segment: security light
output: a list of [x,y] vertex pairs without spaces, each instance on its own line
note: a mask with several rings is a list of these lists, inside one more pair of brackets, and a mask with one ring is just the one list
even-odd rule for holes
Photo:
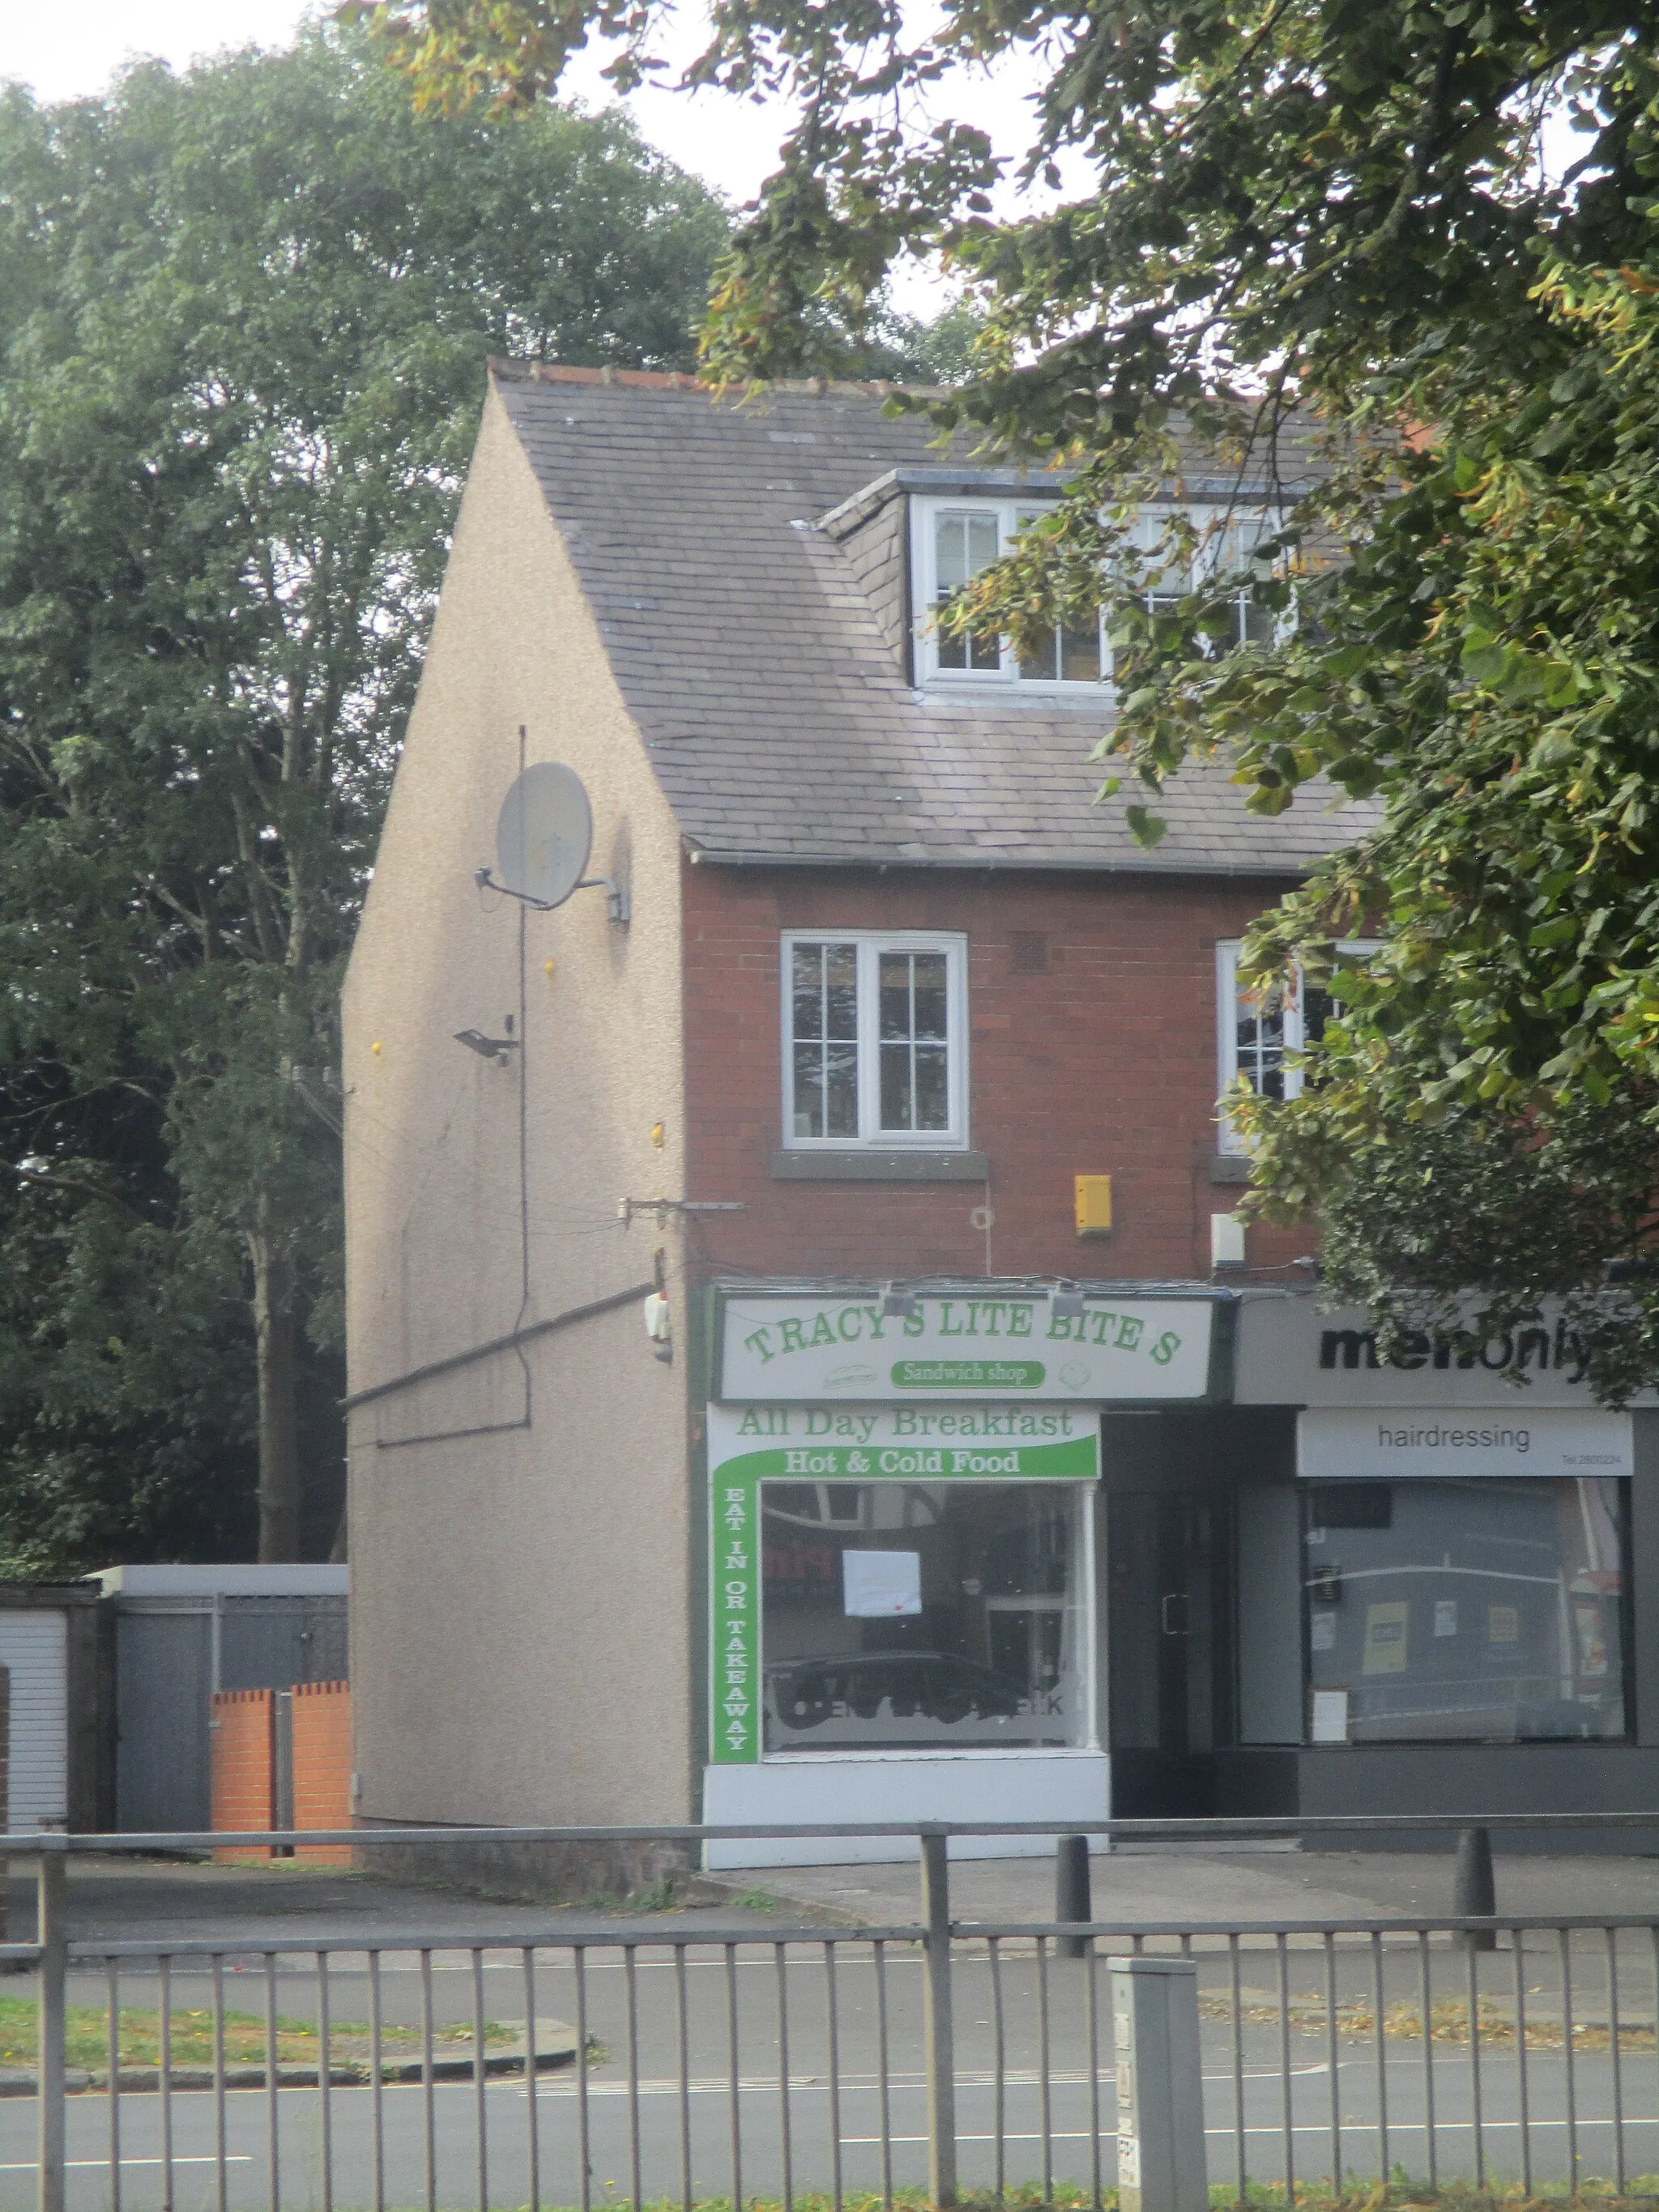
[[1054,1319],[1068,1321],[1080,1317],[1085,1309],[1083,1291],[1074,1282],[1057,1282],[1050,1295],[1051,1315]]
[[882,1304],[883,1318],[909,1318],[917,1310],[916,1294],[913,1291],[896,1282],[890,1282],[884,1288]]

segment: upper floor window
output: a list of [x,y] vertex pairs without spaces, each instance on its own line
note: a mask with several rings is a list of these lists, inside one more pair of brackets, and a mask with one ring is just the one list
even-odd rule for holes
[[[915,644],[917,680],[1101,687],[1112,680],[1112,658],[1104,608],[1079,629],[1056,623],[1051,638],[1032,654],[1019,655],[1007,639],[994,635],[953,635],[939,630],[938,618],[979,572],[1011,551],[1020,531],[1050,510],[1050,505],[1010,498],[953,500],[918,496],[912,508],[913,592],[918,614]],[[1192,558],[1137,577],[1138,594],[1152,609],[1172,605],[1214,576],[1248,564],[1251,548],[1278,529],[1279,518],[1265,511],[1198,506],[1186,509],[1200,538]],[[1279,618],[1245,587],[1237,596],[1236,634],[1221,649],[1274,641]],[[1158,553],[1171,508],[1143,508],[1133,526],[1133,542],[1146,555]]]
[[782,940],[785,1146],[959,1147],[966,1145],[966,945],[960,936],[848,932],[787,933]]
[[[1328,991],[1306,985],[1298,969],[1288,984],[1265,991],[1242,984],[1238,972],[1241,943],[1233,939],[1217,947],[1218,1091],[1224,1092],[1241,1076],[1258,1095],[1279,1101],[1300,1095],[1304,1071],[1288,1058],[1320,1040],[1334,1004]],[[1247,1140],[1224,1114],[1218,1117],[1219,1148],[1223,1153],[1239,1154],[1248,1151]],[[1343,940],[1337,951],[1352,957],[1362,957],[1377,950],[1376,940]]]

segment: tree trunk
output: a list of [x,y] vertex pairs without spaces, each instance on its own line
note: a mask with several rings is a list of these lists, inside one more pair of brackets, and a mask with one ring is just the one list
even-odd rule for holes
[[259,1559],[261,1563],[294,1562],[299,1559],[301,1477],[297,1411],[297,1325],[293,1267],[265,1234],[248,1237],[254,1279],[253,1304],[258,1359]]

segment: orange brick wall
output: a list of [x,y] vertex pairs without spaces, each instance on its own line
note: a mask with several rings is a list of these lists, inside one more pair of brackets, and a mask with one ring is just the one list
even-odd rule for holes
[[[211,1825],[215,1831],[266,1831],[274,1826],[275,1725],[275,1692],[262,1688],[216,1692],[211,1696],[210,1759]],[[235,1863],[270,1858],[269,1849],[216,1850],[215,1860]]]
[[[742,1214],[702,1217],[696,1227],[701,1267],[811,1275],[1048,1274],[1109,1279],[1207,1278],[1211,1272],[1209,1215],[1231,1212],[1241,1194],[1209,1174],[1217,1149],[1216,943],[1237,937],[1287,885],[1225,879],[943,872],[910,875],[686,866],[684,873],[689,1196],[743,1203]],[[969,986],[970,1142],[990,1163],[991,1249],[969,1217],[988,1197],[983,1184],[773,1181],[769,1161],[781,1142],[780,932],[836,927],[926,929],[967,934]],[[1301,1279],[1280,1271],[1312,1245],[1304,1236],[1252,1226],[1247,1268],[1225,1271],[1224,1281]],[[1115,1225],[1107,1237],[1079,1238],[1075,1231],[1073,1176],[1110,1175]]]
[[[352,1826],[350,1792],[352,1745],[350,1693],[347,1681],[295,1685],[292,1693],[294,1823],[295,1829],[345,1829]],[[309,1863],[350,1865],[353,1855],[350,1845],[295,1846],[295,1858]]]

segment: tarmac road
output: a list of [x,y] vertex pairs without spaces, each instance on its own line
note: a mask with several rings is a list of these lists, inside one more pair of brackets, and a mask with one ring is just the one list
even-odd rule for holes
[[[594,2203],[631,2196],[635,2124],[642,2194],[678,2197],[683,2186],[678,1986],[672,1962],[642,1934],[632,1980],[639,2093],[629,2091],[629,1975],[617,1953],[595,1954],[584,1974],[587,2028],[600,2047],[588,2069],[588,2162]],[[821,1945],[792,1946],[781,1972],[771,1945],[749,1943],[735,1965],[743,2194],[778,2194],[785,2174],[779,2097],[781,1984],[790,2087],[790,2162],[796,2189],[827,2188],[833,2172],[827,1992]],[[983,1952],[959,1956],[955,1969],[960,2156],[965,2186],[995,2180],[997,1981],[1008,2067],[1003,2118],[1007,2179],[1034,2181],[1043,2173],[1041,1989],[1033,1956],[1006,1956],[997,1978]],[[1091,2054],[1085,1969],[1058,1961],[1048,1966],[1050,2154],[1054,2175],[1089,2182],[1097,2115],[1102,2177],[1115,2177],[1115,2117],[1107,1977],[1101,1966]],[[685,1972],[690,2160],[695,2195],[730,2194],[732,2100],[725,1956],[692,1953]],[[163,2205],[162,2128],[171,2120],[178,2212],[216,2203],[215,2100],[209,2092],[121,2097],[123,2212]],[[848,2189],[881,2185],[880,2008],[873,1969],[848,1959],[835,1978],[842,2179]],[[922,2182],[927,2166],[919,2056],[921,1973],[914,1952],[894,1951],[886,1967],[889,2102],[894,2182]],[[1283,2178],[1284,2130],[1278,2026],[1247,2021],[1241,2047],[1246,2156],[1252,2178]],[[429,2103],[436,2204],[477,2205],[477,2089],[467,2081],[434,2084]],[[1332,2171],[1329,2053],[1323,2029],[1291,2034],[1294,2158],[1303,2177]],[[581,2201],[578,2082],[568,2073],[539,2078],[535,2100],[542,2201],[570,2206]],[[427,2203],[428,2097],[416,2084],[380,2092],[385,2203],[399,2208]],[[323,2202],[324,2098],[318,2089],[278,2091],[276,2144],[283,2204],[309,2207]],[[527,2203],[530,2106],[522,2080],[492,2079],[483,2089],[490,2203]],[[326,2100],[336,2203],[373,2203],[376,2098],[372,2089],[334,2087]],[[1379,2172],[1377,2077],[1372,2045],[1343,2039],[1338,2063],[1341,2166],[1364,2176]],[[270,2101],[262,2090],[226,2096],[228,2201],[239,2208],[270,2205]],[[1388,2161],[1427,2173],[1423,2044],[1391,2038],[1387,2045]],[[1437,2166],[1442,2175],[1474,2172],[1468,2049],[1437,2043],[1432,2052]],[[1561,2051],[1528,2050],[1526,2061],[1535,2178],[1564,2179],[1569,2168],[1565,2067]],[[1613,2063],[1606,2049],[1577,2051],[1573,2064],[1579,2174],[1611,2172]],[[1519,2173],[1519,2070],[1513,2045],[1481,2051],[1482,2138],[1491,2171]],[[1235,2172],[1234,2050],[1226,2020],[1203,2022],[1206,2146],[1212,2179]],[[69,2104],[71,2212],[107,2206],[109,2101],[88,2094]],[[1625,2050],[1620,2071],[1630,2171],[1659,2172],[1659,2061],[1652,2049]],[[0,2101],[0,2207],[33,2202],[33,2103]],[[471,1960],[450,1950],[434,1959],[433,2012],[440,2022],[471,2018]],[[504,2022],[525,2017],[520,1960],[494,1950],[485,1957],[486,2015]],[[570,1966],[550,1954],[536,1972],[536,2012],[575,2018],[577,1990]],[[407,1957],[387,1962],[381,1977],[386,2018],[418,2022],[421,1979]],[[367,1978],[360,1966],[331,1974],[333,2019],[366,2019]],[[277,1974],[278,2009],[289,2017],[310,2012],[314,1984],[295,1960]],[[1537,2018],[1559,2001],[1551,1953],[1523,1960]],[[1246,2003],[1259,2012],[1273,1997],[1272,1953],[1245,1954]],[[1653,1992],[1632,1953],[1620,2009],[1651,2027]],[[1386,1958],[1389,2000],[1414,1996],[1419,1962],[1414,1945]],[[228,2002],[240,2011],[263,2008],[263,1969],[228,1976]],[[1339,1997],[1370,1990],[1370,1954],[1338,1954]],[[1482,1991],[1498,1999],[1512,1986],[1513,1960],[1502,1951],[1480,1962]],[[1575,1963],[1575,2017],[1595,2018],[1594,1949]],[[1437,2002],[1462,1992],[1463,1957],[1444,1951],[1433,1960]],[[1322,1988],[1325,1960],[1317,1951],[1291,1958],[1292,1995]],[[185,2009],[206,2002],[204,1977],[176,1973],[173,2002]],[[1225,1956],[1200,1957],[1200,1984],[1212,1997],[1226,1989]],[[72,2001],[99,2001],[103,1987],[79,1976]],[[146,1976],[133,1976],[122,2002],[143,2002]]]

